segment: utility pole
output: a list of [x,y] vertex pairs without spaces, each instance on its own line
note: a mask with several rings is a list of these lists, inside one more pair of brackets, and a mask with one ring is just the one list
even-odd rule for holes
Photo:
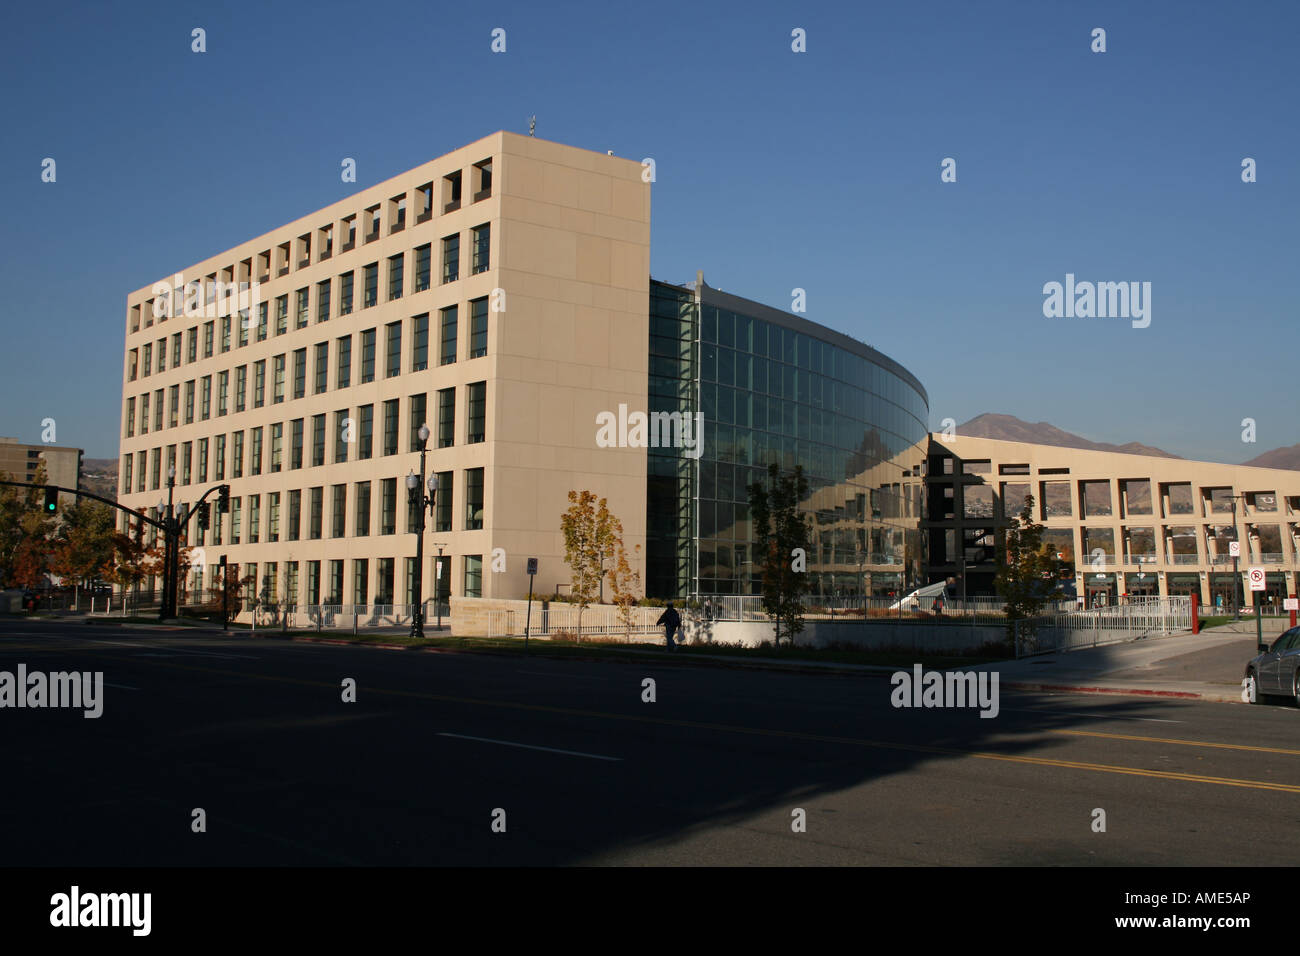
[[[427,446],[430,430],[426,424],[422,424],[417,433],[420,443],[420,472],[418,476],[412,473],[407,475],[408,502],[417,508],[417,520],[415,532],[417,536],[417,552],[414,591],[415,607],[413,611],[410,638],[423,638],[423,596],[422,589],[423,567],[423,539],[426,509],[431,516],[436,505],[437,479],[435,474],[428,475],[428,495],[424,490]],[[437,588],[435,584],[435,600]]]

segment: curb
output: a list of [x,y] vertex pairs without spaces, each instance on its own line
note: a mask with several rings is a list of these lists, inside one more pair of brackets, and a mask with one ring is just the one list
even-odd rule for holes
[[1038,682],[1007,682],[1000,685],[1007,689],[1036,692],[1049,691],[1072,693],[1082,693],[1103,694],[1196,700],[1208,702],[1240,703],[1240,701],[1226,695],[1221,697],[1194,692],[1140,688],[1121,688],[1090,685],[1050,684]]

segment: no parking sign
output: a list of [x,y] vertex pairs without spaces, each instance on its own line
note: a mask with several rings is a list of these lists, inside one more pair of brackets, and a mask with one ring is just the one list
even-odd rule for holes
[[1248,575],[1250,587],[1252,592],[1265,590],[1265,569],[1256,567],[1249,569]]

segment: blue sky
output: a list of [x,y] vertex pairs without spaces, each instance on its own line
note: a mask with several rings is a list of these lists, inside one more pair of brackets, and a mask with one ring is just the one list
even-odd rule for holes
[[[1298,441],[1300,141],[1297,3],[1148,3],[702,4],[335,2],[20,5],[8,15],[0,68],[4,80],[0,276],[8,293],[0,318],[0,433],[39,441],[41,418],[56,418],[59,443],[84,447],[89,458],[116,456],[127,292],[500,128],[523,132],[534,113],[539,137],[637,159],[654,157],[652,275],[683,283],[702,268],[710,285],[787,310],[795,287],[807,290],[808,317],[871,343],[915,372],[930,392],[932,428],[991,410],[1044,421],[1100,441],[1142,441],[1188,457],[1238,462]],[[1072,273],[1080,280],[1151,282],[1151,326],[1135,330],[1126,319],[1044,318],[1042,286]],[[358,183],[340,182],[342,157],[358,159]],[[1257,445],[1241,443],[1241,420],[1256,419]],[[190,52],[192,28],[207,30],[207,53]],[[42,158],[57,160],[57,183],[40,182]],[[957,160],[957,183],[939,182],[944,157]],[[1258,183],[1241,182],[1242,158],[1257,160]],[[1090,52],[1092,28],[1106,29],[1107,52]],[[508,31],[504,55],[489,50],[494,27]],[[807,30],[807,53],[791,52],[793,28]]]

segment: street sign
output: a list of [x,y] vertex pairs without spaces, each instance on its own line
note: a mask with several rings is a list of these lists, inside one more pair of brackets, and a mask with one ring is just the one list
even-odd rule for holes
[[538,559],[534,558],[529,558],[527,561],[527,573],[530,575],[535,575],[538,570]]
[[1238,557],[1240,556],[1240,545],[1239,541],[1231,541],[1229,544],[1229,556]]
[[1255,567],[1249,569],[1248,574],[1250,589],[1253,592],[1265,590],[1265,570],[1262,568]]
[[1300,610],[1300,598],[1284,598],[1283,603],[1283,609],[1293,611]]

